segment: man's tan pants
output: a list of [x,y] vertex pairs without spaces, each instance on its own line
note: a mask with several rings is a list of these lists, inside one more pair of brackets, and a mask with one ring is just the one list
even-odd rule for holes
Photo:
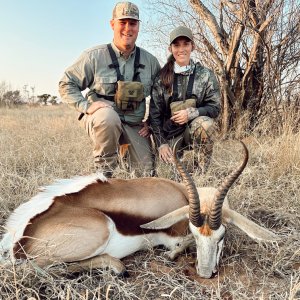
[[142,127],[142,125],[129,125],[122,122],[116,111],[113,108],[106,107],[99,109],[91,115],[86,115],[82,120],[82,124],[93,142],[93,154],[97,165],[104,170],[113,170],[116,166],[118,162],[118,153],[119,145],[124,144],[129,144],[128,148],[129,156],[129,165],[131,170],[134,169],[140,174],[145,174],[149,175],[152,171],[154,167],[154,161],[150,138],[146,138],[139,135],[139,131]]

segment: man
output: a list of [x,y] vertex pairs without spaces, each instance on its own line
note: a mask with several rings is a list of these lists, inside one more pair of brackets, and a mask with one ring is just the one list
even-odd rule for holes
[[[107,177],[111,177],[118,162],[118,151],[120,143],[128,145],[130,167],[139,171],[142,169],[149,175],[153,169],[153,160],[147,124],[143,122],[145,115],[145,98],[150,95],[150,90],[154,79],[160,68],[158,61],[153,55],[141,48],[135,46],[140,24],[138,7],[130,2],[118,2],[115,7],[110,25],[114,33],[113,42],[95,47],[84,52],[76,62],[66,70],[59,84],[59,91],[63,101],[73,107],[80,112],[80,121],[85,128],[93,143],[93,152],[96,168],[102,171]],[[87,88],[90,89],[84,98],[81,92]]]

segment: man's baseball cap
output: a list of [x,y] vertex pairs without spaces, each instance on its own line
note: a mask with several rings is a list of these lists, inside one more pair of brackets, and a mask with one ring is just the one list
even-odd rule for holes
[[171,31],[170,36],[170,44],[172,44],[176,38],[181,37],[186,37],[192,41],[193,41],[193,36],[192,31],[188,28],[184,26],[178,26],[173,30]]
[[138,7],[134,4],[130,2],[120,2],[118,3],[117,3],[113,10],[113,14],[112,19],[132,19],[139,20],[139,11]]

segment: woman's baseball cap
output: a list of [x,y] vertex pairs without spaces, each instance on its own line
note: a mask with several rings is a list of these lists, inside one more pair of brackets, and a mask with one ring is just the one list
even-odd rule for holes
[[178,26],[173,30],[171,31],[170,36],[170,44],[172,44],[176,38],[181,37],[186,37],[192,41],[193,41],[193,36],[192,31],[188,28],[184,26]]

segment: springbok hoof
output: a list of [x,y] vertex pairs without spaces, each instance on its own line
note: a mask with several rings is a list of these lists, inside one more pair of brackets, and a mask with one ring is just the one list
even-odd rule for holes
[[118,274],[118,277],[123,278],[129,278],[130,276],[129,272],[126,270]]

